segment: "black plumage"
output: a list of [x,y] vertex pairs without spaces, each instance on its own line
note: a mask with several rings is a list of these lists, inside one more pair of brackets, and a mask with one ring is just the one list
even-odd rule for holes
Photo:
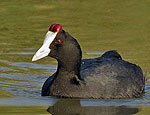
[[[58,62],[58,67],[56,73],[49,77],[44,84],[42,90],[42,96],[49,96],[47,95],[62,97],[66,97],[85,98],[108,99],[117,99],[128,98],[141,97],[144,92],[145,82],[145,78],[142,71],[140,67],[136,65],[123,60],[119,53],[113,50],[105,53],[100,57],[91,59],[83,59],[82,61],[82,54],[81,49],[76,39],[75,39],[69,34],[63,30],[61,30],[56,37],[49,47],[51,51],[48,56],[55,58]],[[61,44],[57,44],[56,42],[57,40],[61,40]]]

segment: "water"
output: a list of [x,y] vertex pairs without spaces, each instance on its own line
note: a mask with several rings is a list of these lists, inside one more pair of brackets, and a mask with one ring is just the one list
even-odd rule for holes
[[[148,0],[140,1],[141,0],[133,1],[128,1],[106,0],[107,1],[98,0],[92,1],[88,0],[84,1],[80,0],[71,1],[65,0],[60,1],[56,0],[47,1],[49,0],[40,1],[40,0],[35,1],[25,0],[4,1],[0,0],[0,41],[0,114],[43,114],[50,114],[48,113],[59,115],[79,114],[94,115],[128,115],[132,114],[141,115],[150,115],[150,79],[149,75],[150,71],[149,44],[150,40],[149,23],[150,15],[149,17],[150,3]],[[111,100],[65,99],[61,99],[54,97],[41,97],[40,95],[42,86],[45,80],[56,71],[57,63],[53,58],[45,58],[33,63],[31,60],[33,55],[40,46],[49,27],[53,23],[58,23],[62,24],[65,30],[69,32],[72,36],[76,38],[81,46],[83,54],[83,58],[97,57],[101,55],[106,51],[114,49],[118,51],[124,59],[137,64],[140,65],[144,72],[147,76],[147,80],[145,90],[145,94],[143,97],[135,99]]]

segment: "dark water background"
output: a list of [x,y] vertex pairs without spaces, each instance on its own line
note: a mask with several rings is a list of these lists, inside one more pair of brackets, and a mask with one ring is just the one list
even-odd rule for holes
[[[124,1],[116,0],[97,0],[93,1],[87,0],[34,0],[0,0],[0,114],[12,114],[17,115],[22,114],[48,114],[50,113],[58,115],[83,114],[90,115],[128,115],[132,114],[141,115],[150,115],[150,78],[149,74],[150,70],[150,29],[150,17],[149,13],[150,9],[150,0],[128,0]],[[69,32],[72,36],[76,38],[81,46],[83,54],[83,58],[88,58],[97,57],[109,50],[117,50],[122,55],[123,59],[127,60],[141,66],[148,79],[147,80],[145,90],[145,94],[143,97],[136,99],[114,100],[94,100],[80,99],[82,100],[74,99],[60,99],[53,97],[41,97],[40,94],[42,85],[47,78],[56,71],[57,63],[53,58],[45,58],[36,62],[31,62],[32,57],[36,51],[41,45],[49,26],[54,23],[59,23],[63,26],[65,31]]]

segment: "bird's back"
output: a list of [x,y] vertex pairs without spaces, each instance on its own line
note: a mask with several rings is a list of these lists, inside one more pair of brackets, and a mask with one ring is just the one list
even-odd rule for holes
[[143,73],[140,67],[134,64],[128,62],[121,59],[121,57],[115,56],[110,55],[110,58],[109,55],[105,57],[103,56],[99,58],[91,59],[85,59],[82,61],[81,72],[80,71],[81,77],[84,81],[88,90],[88,92],[95,93],[91,95],[100,96],[102,96],[98,98],[118,98],[137,97],[141,95],[141,94],[144,90],[145,83],[145,79],[143,75]]

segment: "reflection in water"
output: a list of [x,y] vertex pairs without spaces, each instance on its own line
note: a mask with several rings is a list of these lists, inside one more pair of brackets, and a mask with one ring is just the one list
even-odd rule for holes
[[57,115],[131,115],[136,113],[140,111],[138,110],[140,109],[131,107],[123,106],[83,106],[80,104],[80,100],[65,99],[61,99],[53,106],[48,108],[47,111],[52,114]]

